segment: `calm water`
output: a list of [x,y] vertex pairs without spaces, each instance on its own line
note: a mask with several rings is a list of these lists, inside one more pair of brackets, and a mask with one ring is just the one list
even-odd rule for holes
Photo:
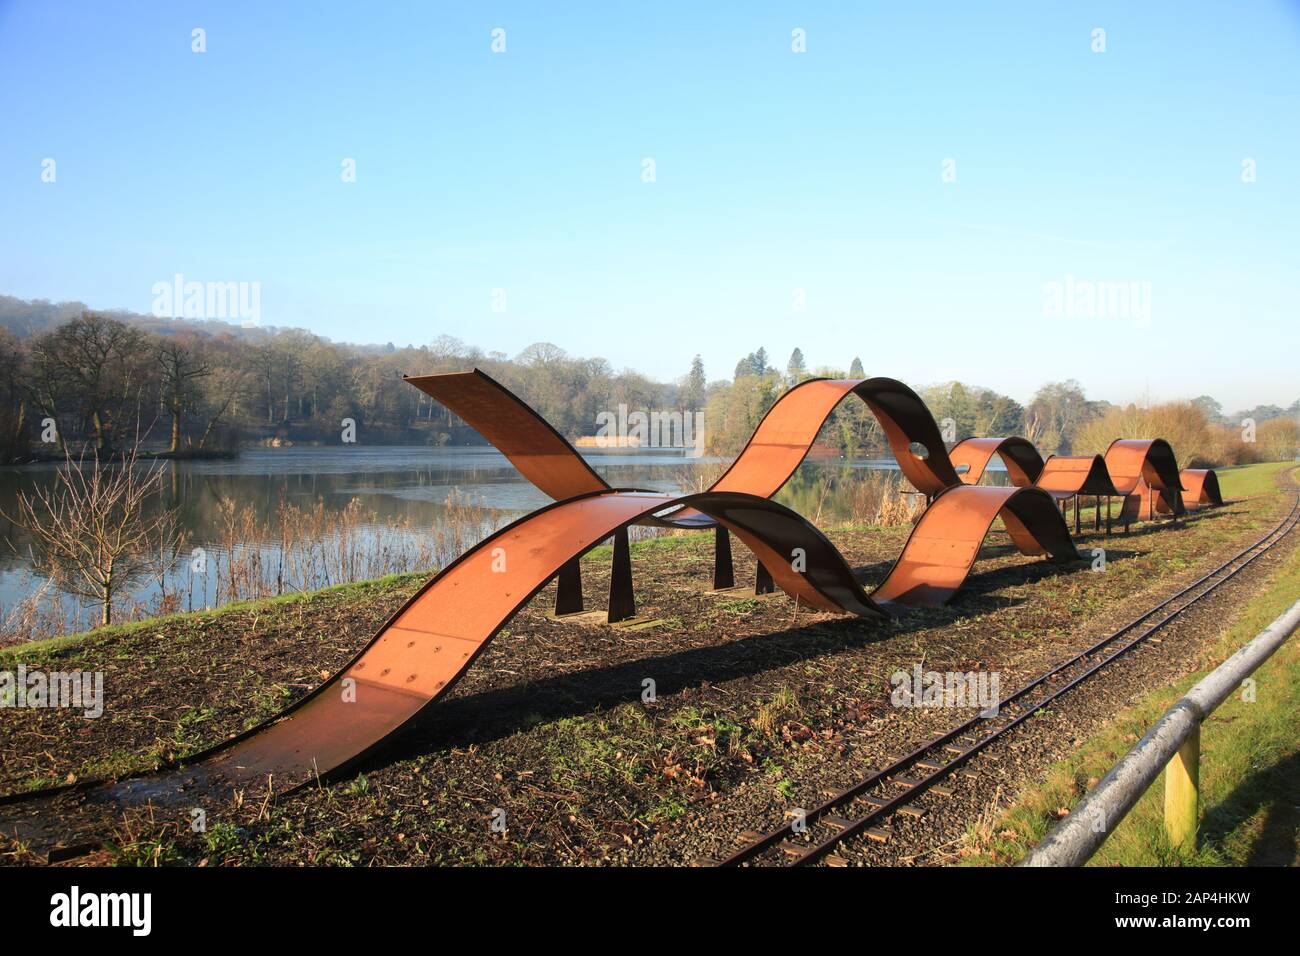
[[[282,501],[308,509],[320,501],[327,510],[340,511],[354,499],[378,518],[371,530],[406,521],[421,535],[444,518],[446,500],[456,490],[497,513],[497,525],[547,503],[550,499],[521,477],[503,456],[489,448],[359,447],[248,449],[236,460],[163,463],[162,490],[153,507],[175,506],[188,537],[185,559],[172,567],[184,593],[182,606],[205,607],[215,602],[211,566],[196,576],[189,559],[190,548],[203,548],[215,556],[221,555],[219,502],[226,498],[255,509],[259,525],[270,530]],[[692,486],[692,477],[716,475],[722,464],[716,459],[690,459],[673,450],[595,451],[585,457],[611,486],[679,492]],[[821,485],[827,468],[844,478],[858,469],[897,469],[894,461],[808,461],[779,496],[783,503],[812,516],[820,506],[823,524],[840,517],[833,497],[825,500]],[[37,591],[43,582],[30,566],[27,544],[20,529],[0,517],[0,616]],[[13,514],[16,492],[55,482],[55,465],[0,469],[0,510]],[[146,604],[161,586],[155,579],[133,580],[127,600]],[[95,611],[47,591],[40,601],[58,601],[65,611],[75,608],[80,620],[93,622]],[[256,545],[268,565],[280,558],[274,532]],[[311,587],[340,583],[324,573],[312,575]]]

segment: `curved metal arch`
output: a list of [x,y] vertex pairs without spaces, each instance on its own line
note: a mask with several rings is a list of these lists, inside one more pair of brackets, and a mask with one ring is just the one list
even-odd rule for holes
[[1117,496],[1121,494],[1111,479],[1105,460],[1101,455],[1087,456],[1065,456],[1053,455],[1048,458],[1035,486],[1047,492],[1055,499],[1065,499],[1081,494],[1094,495]]
[[1079,555],[1062,516],[1048,493],[1036,488],[959,485],[940,494],[922,516],[912,532],[898,560],[872,596],[880,604],[898,603],[914,606],[938,606],[950,600],[964,582],[995,519],[1001,517],[1009,535],[1023,555],[1048,554],[1055,559],[1079,559]]
[[1021,487],[1033,485],[1041,473],[1044,465],[1044,460],[1034,445],[1026,439],[1019,437],[999,438],[968,438],[956,444],[948,454],[962,482],[966,484],[978,484],[994,454],[1002,459],[1012,484]]
[[1216,472],[1212,469],[1188,469],[1180,471],[1180,480],[1185,490],[1183,501],[1185,507],[1192,508],[1203,506],[1220,506],[1224,504]]
[[[838,404],[852,392],[862,398],[877,418],[904,475],[920,491],[931,496],[960,481],[950,461],[939,428],[922,399],[902,382],[884,376],[863,380],[810,379],[789,389],[769,408],[740,454],[709,490],[742,492],[770,498],[786,483],[805,458],[822,426]],[[499,449],[533,483],[556,500],[609,488],[574,447],[520,398],[477,368],[474,372],[405,377],[406,381],[443,403]],[[924,457],[912,451],[913,443],[925,448]]]
[[[789,389],[768,410],[744,448],[711,490],[742,491],[768,498],[778,492],[800,466],[834,409],[851,393],[860,397],[875,415],[904,475],[920,491],[933,496],[959,480],[948,457],[938,426],[921,398],[902,382],[884,376],[863,380],[809,379]],[[926,456],[917,455],[910,447],[915,443],[926,449]]]
[[441,403],[462,419],[494,446],[533,484],[554,499],[562,500],[585,494],[610,490],[610,486],[557,430],[530,406],[503,385],[480,370],[463,373],[449,373],[421,376],[403,376],[405,380]]
[[1104,455],[1104,460],[1111,480],[1120,494],[1128,495],[1133,493],[1140,481],[1144,480],[1152,488],[1177,492],[1182,489],[1176,458],[1167,440],[1158,439],[1117,439],[1111,443]]
[[[172,772],[114,783],[99,799],[161,798],[166,781],[184,778],[190,785],[227,787],[274,780],[277,791],[291,789],[361,760],[448,692],[505,625],[567,563],[639,519],[672,507],[691,507],[707,514],[745,542],[770,568],[777,584],[804,604],[823,611],[879,618],[884,612],[862,588],[835,546],[806,519],[777,502],[742,494],[708,492],[682,497],[642,492],[611,491],[593,493],[548,505],[495,532],[436,574],[382,626],[353,659],[309,695],[270,720],[228,742],[197,755]],[[790,555],[796,547],[804,552],[804,570],[796,571]]]

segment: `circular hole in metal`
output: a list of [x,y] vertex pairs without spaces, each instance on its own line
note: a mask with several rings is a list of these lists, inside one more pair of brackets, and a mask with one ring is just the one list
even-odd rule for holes
[[930,453],[926,446],[918,442],[913,442],[909,444],[909,450],[913,456],[923,461],[928,459]]

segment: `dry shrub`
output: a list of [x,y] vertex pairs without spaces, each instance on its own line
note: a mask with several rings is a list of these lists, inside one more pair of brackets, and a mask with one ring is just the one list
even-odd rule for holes
[[1244,429],[1233,427],[1224,427],[1226,464],[1247,464],[1266,461],[1286,461],[1300,459],[1300,423],[1289,416],[1265,420],[1257,424],[1253,443],[1245,441]]
[[918,496],[905,494],[901,473],[877,470],[854,473],[846,491],[842,492],[844,506],[852,523],[885,526],[900,526],[914,523],[923,509],[923,500]]
[[885,527],[911,525],[916,523],[925,509],[924,497],[917,495],[905,495],[900,493],[885,499],[881,503],[877,516],[876,524]]
[[1131,404],[1125,407],[1113,407],[1100,417],[1081,426],[1074,437],[1072,448],[1074,454],[1104,453],[1113,440],[1124,438],[1163,438],[1171,444],[1181,466],[1212,466],[1222,464],[1228,459],[1228,441],[1223,429],[1211,424],[1202,409],[1190,402],[1171,402],[1152,405]]
[[[322,500],[307,508],[281,501],[269,526],[263,524],[254,509],[224,498],[219,504],[218,544],[209,558],[213,563],[213,596],[218,603],[255,599],[396,574],[428,570],[447,564],[501,524],[501,514],[453,488],[429,534],[417,529],[408,518],[381,519],[376,512],[363,510],[360,499],[353,499],[341,510],[328,510]],[[206,603],[204,594],[197,603]]]
[[731,464],[731,460],[720,460],[718,461],[704,461],[676,466],[672,476],[676,485],[683,495],[701,493],[708,490],[724,474]]
[[28,577],[33,581],[33,587],[26,597],[11,607],[0,607],[0,646],[40,639],[76,630],[77,616],[75,611],[59,599],[57,588],[49,579],[38,579],[29,573]]

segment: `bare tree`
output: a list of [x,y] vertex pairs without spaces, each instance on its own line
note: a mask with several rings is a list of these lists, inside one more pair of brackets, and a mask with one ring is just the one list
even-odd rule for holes
[[18,492],[16,516],[3,515],[27,531],[34,540],[33,566],[54,581],[63,591],[101,606],[101,625],[111,624],[114,604],[131,578],[148,570],[177,551],[182,539],[174,507],[146,516],[145,502],[160,489],[161,469],[157,463],[140,466],[137,447],[133,447],[111,466],[69,457],[53,485],[30,493]]
[[199,381],[212,375],[212,368],[195,354],[190,343],[178,338],[164,338],[153,350],[162,373],[161,390],[162,407],[172,419],[172,444],[169,449],[174,454],[181,449],[181,431],[186,416],[192,412],[199,401]]
[[146,375],[143,358],[147,355],[144,333],[117,320],[86,311],[81,317],[35,339],[30,349],[39,387],[33,392],[43,412],[57,419],[70,408],[77,408],[79,417],[90,423],[97,454],[110,455],[116,441],[129,433],[133,425],[138,429]]
[[211,374],[211,367],[197,355],[193,343],[173,337],[161,340],[155,348],[155,355],[161,371],[161,399],[163,407],[171,418],[170,452],[174,454],[180,451],[182,428],[185,416],[193,411],[197,404],[199,395],[199,381]]

